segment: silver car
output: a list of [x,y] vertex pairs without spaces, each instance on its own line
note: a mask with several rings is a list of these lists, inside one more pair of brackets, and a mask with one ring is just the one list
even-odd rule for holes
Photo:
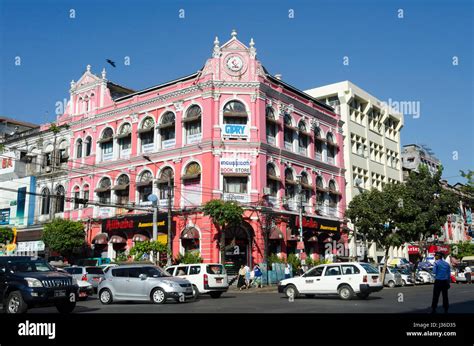
[[[400,273],[394,270],[394,269],[387,266],[385,274],[384,283],[384,285],[389,287],[392,288],[396,286],[402,286],[403,284],[402,277]],[[379,266],[379,272],[382,273],[383,267],[384,266]]]
[[109,304],[115,301],[150,301],[157,304],[165,303],[169,299],[173,299],[179,302],[183,302],[187,299],[194,298],[194,292],[191,283],[185,279],[171,276],[161,268],[153,265],[121,265],[116,267],[112,267],[106,271],[102,280],[99,284],[98,290],[99,298],[102,304]]

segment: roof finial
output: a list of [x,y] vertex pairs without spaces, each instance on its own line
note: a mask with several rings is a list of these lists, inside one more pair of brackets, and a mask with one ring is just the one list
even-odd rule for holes
[[106,71],[104,67],[101,74],[102,74],[102,79],[105,79],[106,77]]
[[87,72],[90,72],[91,68],[91,66],[89,63],[86,67]]
[[214,42],[214,46],[212,55],[214,58],[218,58],[220,55],[220,49],[218,37],[216,35]]
[[231,33],[232,38],[234,38],[235,39],[237,35],[237,33],[235,29],[233,29]]
[[70,85],[72,89],[75,85],[75,81],[73,79],[70,84]]
[[249,44],[251,46],[249,47],[254,47],[255,43],[252,37]]
[[255,59],[256,55],[256,52],[255,43],[252,37],[249,44],[250,48],[249,49],[250,53],[250,57],[253,59]]

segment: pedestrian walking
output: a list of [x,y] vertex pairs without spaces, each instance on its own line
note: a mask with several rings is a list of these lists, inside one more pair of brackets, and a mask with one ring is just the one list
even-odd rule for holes
[[246,273],[244,265],[242,264],[239,270],[238,275],[238,279],[237,286],[241,291],[245,285],[245,275]]
[[300,276],[303,275],[304,272],[301,266],[298,266],[296,271],[296,275]]
[[291,277],[291,267],[289,263],[286,263],[285,270],[284,269],[285,279],[287,279]]
[[448,263],[443,259],[444,257],[443,253],[437,252],[435,255],[435,261],[433,269],[433,274],[435,274],[435,281],[433,291],[433,295],[431,309],[432,307],[432,313],[436,313],[438,303],[440,294],[442,294],[443,298],[443,304],[444,312],[447,313],[449,308],[448,291],[450,287],[450,280],[451,276],[450,267]]
[[244,270],[245,268],[245,283],[246,289],[250,288],[250,279],[251,273],[249,272],[251,272],[249,267],[247,266],[249,265],[245,265]]
[[262,276],[263,274],[258,264],[254,266],[254,271],[253,269],[254,277],[254,282],[253,282],[257,288],[262,288]]
[[464,270],[464,274],[466,279],[466,283],[471,284],[472,284],[471,278],[472,274],[471,273],[472,271],[470,267],[469,266],[465,266],[467,267]]

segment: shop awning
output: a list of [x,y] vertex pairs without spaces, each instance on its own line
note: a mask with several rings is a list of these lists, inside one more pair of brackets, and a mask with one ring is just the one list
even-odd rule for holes
[[271,122],[278,125],[281,125],[281,121],[280,120],[269,117],[266,117],[266,120],[269,122]]
[[201,115],[196,115],[198,116],[187,117],[182,119],[182,122],[189,122],[197,120],[200,120],[201,119]]
[[119,134],[115,137],[118,139],[120,139],[125,138],[131,136],[131,132],[126,132],[128,133]]
[[96,188],[94,191],[98,193],[102,192],[106,192],[111,190],[110,186],[108,187]]
[[184,175],[180,178],[183,180],[190,180],[200,178],[200,173],[196,174],[192,174]]
[[270,232],[269,237],[270,240],[283,240],[283,234],[279,228],[277,227],[273,227]]
[[281,178],[280,177],[268,174],[267,176],[267,180],[268,179],[276,181],[281,182]]
[[123,237],[116,235],[115,235],[111,237],[109,243],[116,244],[126,244],[127,242],[127,240]]
[[182,231],[180,239],[199,239],[199,234],[198,230],[194,227],[187,227]]
[[107,244],[108,240],[108,235],[105,233],[99,233],[93,238],[92,243],[98,245],[102,245]]
[[134,243],[135,242],[139,242],[148,241],[150,238],[147,236],[143,234],[135,234],[132,239]]
[[293,185],[297,185],[298,183],[296,181],[292,180],[285,179],[285,184]]
[[147,180],[149,181],[141,181],[136,183],[136,187],[140,187],[147,186],[152,184],[152,180]]
[[112,190],[117,191],[121,191],[126,190],[129,186],[129,184],[119,184],[114,186],[113,185]]

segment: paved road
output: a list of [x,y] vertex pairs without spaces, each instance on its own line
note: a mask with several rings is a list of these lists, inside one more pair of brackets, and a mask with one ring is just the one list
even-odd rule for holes
[[[163,305],[157,305],[146,303],[118,303],[110,305],[102,305],[95,296],[83,302],[78,302],[75,312],[80,313],[226,313],[353,313],[428,313],[431,302],[433,286],[429,285],[410,287],[401,287],[392,289],[386,288],[380,292],[375,293],[365,300],[356,299],[349,301],[343,301],[336,297],[298,298],[291,302],[281,294],[274,291],[258,291],[254,289],[250,291],[229,291],[217,300],[207,296],[202,296],[196,301],[181,303],[170,302]],[[461,284],[459,285],[452,285],[449,291],[450,307],[450,313],[474,313],[474,285]],[[56,308],[49,308],[31,309],[29,313],[56,313]],[[439,311],[442,311],[440,298]]]

